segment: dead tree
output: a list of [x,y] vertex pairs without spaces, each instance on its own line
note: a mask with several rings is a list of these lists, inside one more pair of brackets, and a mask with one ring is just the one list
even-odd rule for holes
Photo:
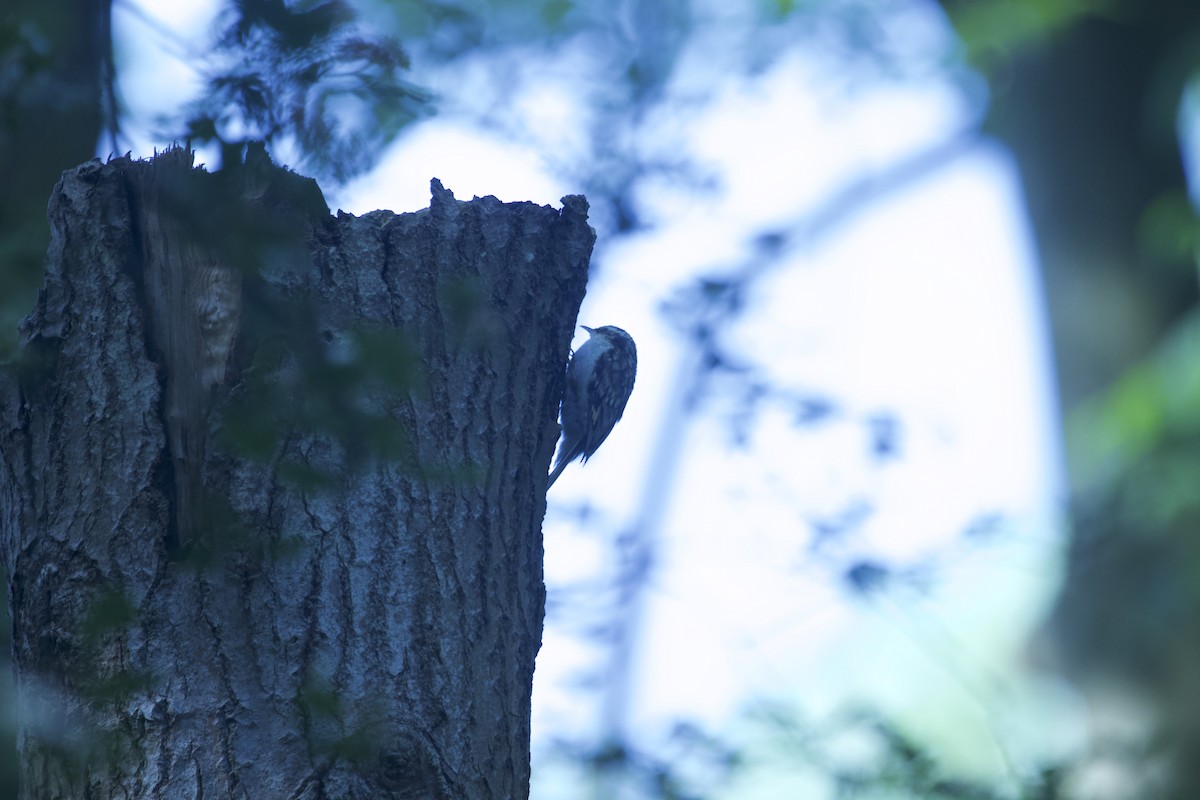
[[216,174],[193,168],[191,153],[176,148],[149,161],[92,162],[64,174],[50,202],[51,241],[44,287],[22,330],[22,358],[0,383],[0,553],[9,576],[23,797],[518,798],[528,795],[531,682],[544,619],[541,526],[562,370],[594,238],[582,197],[567,197],[561,210],[489,197],[460,203],[435,180],[430,209],[408,214],[330,215],[316,183],[274,166],[259,150]]

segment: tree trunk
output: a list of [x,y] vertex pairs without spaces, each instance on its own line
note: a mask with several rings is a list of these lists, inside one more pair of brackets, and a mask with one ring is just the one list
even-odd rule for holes
[[65,174],[51,201],[52,238],[46,282],[22,331],[23,360],[0,390],[0,550],[9,573],[23,797],[252,798],[518,798],[528,796],[531,681],[543,620],[541,520],[562,372],[594,237],[582,197],[565,197],[563,210],[486,198],[460,203],[434,180],[431,208],[413,214],[330,215],[314,183],[271,165],[260,152],[215,175],[192,169],[190,153],[174,149],[150,162],[93,162]]

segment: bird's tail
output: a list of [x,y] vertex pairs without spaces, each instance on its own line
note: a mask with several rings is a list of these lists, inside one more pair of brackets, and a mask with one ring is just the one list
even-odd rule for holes
[[568,462],[560,461],[549,475],[547,489],[553,486],[554,483],[564,469]]
[[580,455],[580,449],[577,445],[567,449],[564,442],[564,446],[555,465],[548,478],[547,490],[549,489],[570,462]]

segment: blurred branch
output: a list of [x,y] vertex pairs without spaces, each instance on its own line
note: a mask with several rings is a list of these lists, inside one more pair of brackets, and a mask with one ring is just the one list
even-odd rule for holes
[[629,742],[629,718],[633,705],[634,664],[651,578],[657,562],[662,526],[666,516],[690,418],[695,413],[713,374],[737,370],[737,362],[725,353],[717,336],[722,327],[732,325],[746,308],[743,300],[748,286],[782,261],[784,251],[813,243],[868,205],[938,170],[977,144],[976,131],[966,130],[884,170],[856,179],[832,194],[828,201],[785,231],[769,232],[759,237],[759,256],[742,263],[731,277],[701,279],[663,308],[692,343],[668,385],[674,387],[653,445],[636,518],[617,540],[619,564],[616,582],[619,596],[613,612],[611,658],[607,675],[604,741]]
[[[979,145],[980,135],[976,127],[961,129],[945,139],[877,171],[855,178],[831,193],[821,205],[784,230],[763,232],[759,237],[760,248],[764,255],[781,253],[795,247],[811,247],[871,205],[903,190],[941,170]],[[746,272],[752,276],[757,272],[756,266],[768,259],[750,261],[746,266]]]

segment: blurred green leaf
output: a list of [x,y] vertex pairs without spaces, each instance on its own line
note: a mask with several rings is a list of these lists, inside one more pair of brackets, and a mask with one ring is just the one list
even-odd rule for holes
[[87,641],[95,642],[106,634],[125,627],[137,619],[137,609],[128,599],[124,592],[117,588],[109,588],[99,592],[93,600],[81,625],[81,632]]
[[1157,198],[1146,211],[1141,219],[1138,232],[1142,248],[1151,256],[1170,263],[1181,263],[1194,264],[1193,258],[1200,252],[1200,219],[1186,194],[1172,193]]
[[561,26],[565,16],[573,9],[573,3],[569,0],[547,0],[543,6],[541,12],[541,17],[544,23],[550,28],[556,28]]
[[1066,421],[1066,444],[1075,490],[1085,492],[1100,489],[1156,450],[1163,448],[1173,439],[1188,438],[1200,434],[1200,314],[1193,312],[1182,321],[1154,354],[1129,371],[1108,390],[1082,404],[1070,413]]
[[1037,43],[1073,25],[1088,16],[1110,16],[1119,12],[1121,4],[1118,0],[971,0],[951,6],[950,16],[966,50],[968,60],[986,69],[993,61],[1005,59],[1020,49]]

